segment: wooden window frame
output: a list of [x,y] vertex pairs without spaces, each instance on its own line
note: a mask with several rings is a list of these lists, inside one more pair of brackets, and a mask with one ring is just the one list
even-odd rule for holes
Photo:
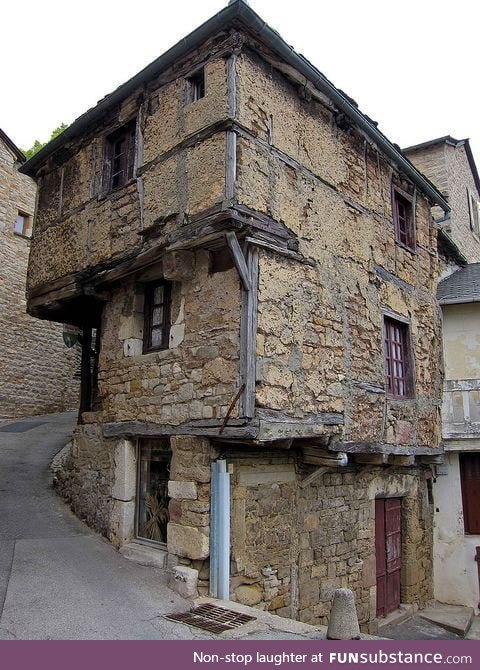
[[188,86],[188,102],[191,103],[196,102],[201,99],[205,97],[206,91],[206,86],[205,69],[204,66],[187,78]]
[[480,236],[480,204],[468,187],[467,188],[467,198],[471,231],[478,237]]
[[[466,452],[468,453],[459,453],[459,464],[462,498],[462,502],[464,522],[464,533],[468,535],[480,535],[480,513],[476,512],[480,498],[479,488],[480,484],[480,453]],[[469,480],[474,483],[468,484]],[[472,465],[472,461],[477,461]]]
[[[414,397],[413,368],[412,349],[410,339],[410,331],[409,324],[402,320],[399,320],[389,315],[384,315],[383,331],[384,347],[384,355],[386,378],[386,387],[388,397],[395,399],[410,399]],[[401,374],[397,373],[401,368]]]
[[[136,163],[136,121],[131,121],[106,137],[105,142],[104,179],[104,192],[109,192],[118,190],[122,188],[134,178]],[[126,147],[124,151],[117,153],[119,144],[122,140],[126,142]],[[113,164],[118,160],[118,167]]]
[[[145,296],[144,309],[144,319],[143,354],[164,350],[169,348],[170,331],[171,323],[171,282],[164,280],[159,280],[145,285],[144,298]],[[152,345],[152,333],[155,328],[162,328],[162,334],[161,343],[157,346]],[[155,303],[154,300],[155,289],[161,286],[164,288],[163,303]],[[154,309],[162,306],[162,319],[160,324],[153,324],[153,315]]]
[[[32,226],[31,215],[26,213],[21,210],[18,210],[15,220],[14,227],[14,234],[18,236],[23,238],[30,239],[32,234]],[[22,230],[20,231],[17,230],[17,221],[20,216],[23,220]]]
[[[403,247],[414,252],[416,248],[414,198],[410,194],[396,186],[392,186],[392,208],[396,242]],[[405,215],[401,216],[400,205],[405,206]]]

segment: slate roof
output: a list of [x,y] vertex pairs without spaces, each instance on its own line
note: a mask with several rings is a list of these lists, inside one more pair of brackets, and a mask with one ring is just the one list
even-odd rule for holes
[[437,298],[440,304],[454,304],[480,302],[480,262],[474,264],[470,264],[450,275],[439,283],[437,291]]

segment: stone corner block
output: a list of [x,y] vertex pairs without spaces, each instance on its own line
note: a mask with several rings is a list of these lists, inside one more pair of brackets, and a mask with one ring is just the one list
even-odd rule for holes
[[115,500],[113,506],[110,522],[110,526],[109,539],[115,547],[119,547],[132,539],[134,535],[135,505],[134,501],[127,502]]
[[185,566],[180,565],[173,568],[169,582],[169,587],[182,597],[189,599],[195,599],[198,595],[198,570]]
[[167,542],[168,552],[175,555],[192,559],[206,559],[209,555],[209,538],[194,527],[181,525],[173,523],[169,523],[167,529]]
[[195,483],[190,481],[176,481],[170,480],[168,483],[168,493],[169,497],[178,500],[196,500],[198,497],[197,487]]

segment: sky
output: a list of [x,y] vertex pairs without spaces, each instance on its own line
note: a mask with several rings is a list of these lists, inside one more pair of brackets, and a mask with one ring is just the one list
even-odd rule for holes
[[[480,86],[478,82],[480,3],[474,0],[382,0],[297,0],[290,2],[275,0],[250,0],[251,7],[291,45],[306,57],[336,85],[357,101],[361,110],[379,123],[379,128],[394,142],[404,147],[449,134],[458,139],[469,137],[480,168]],[[155,0],[60,0],[18,0],[2,4],[2,23],[5,27],[0,42],[1,83],[0,126],[21,149],[29,148],[36,139],[47,141],[52,130],[63,122],[68,124],[227,4],[227,0],[185,0],[178,2]]]

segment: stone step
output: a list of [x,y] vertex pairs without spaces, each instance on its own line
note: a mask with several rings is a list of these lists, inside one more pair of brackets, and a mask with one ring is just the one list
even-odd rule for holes
[[465,637],[471,625],[474,615],[474,609],[469,607],[450,605],[439,603],[435,604],[418,612],[418,616],[462,637]]
[[119,549],[119,553],[129,560],[136,562],[138,564],[151,567],[161,568],[165,568],[167,563],[167,552],[160,547],[158,548],[135,542],[131,542],[124,545]]

